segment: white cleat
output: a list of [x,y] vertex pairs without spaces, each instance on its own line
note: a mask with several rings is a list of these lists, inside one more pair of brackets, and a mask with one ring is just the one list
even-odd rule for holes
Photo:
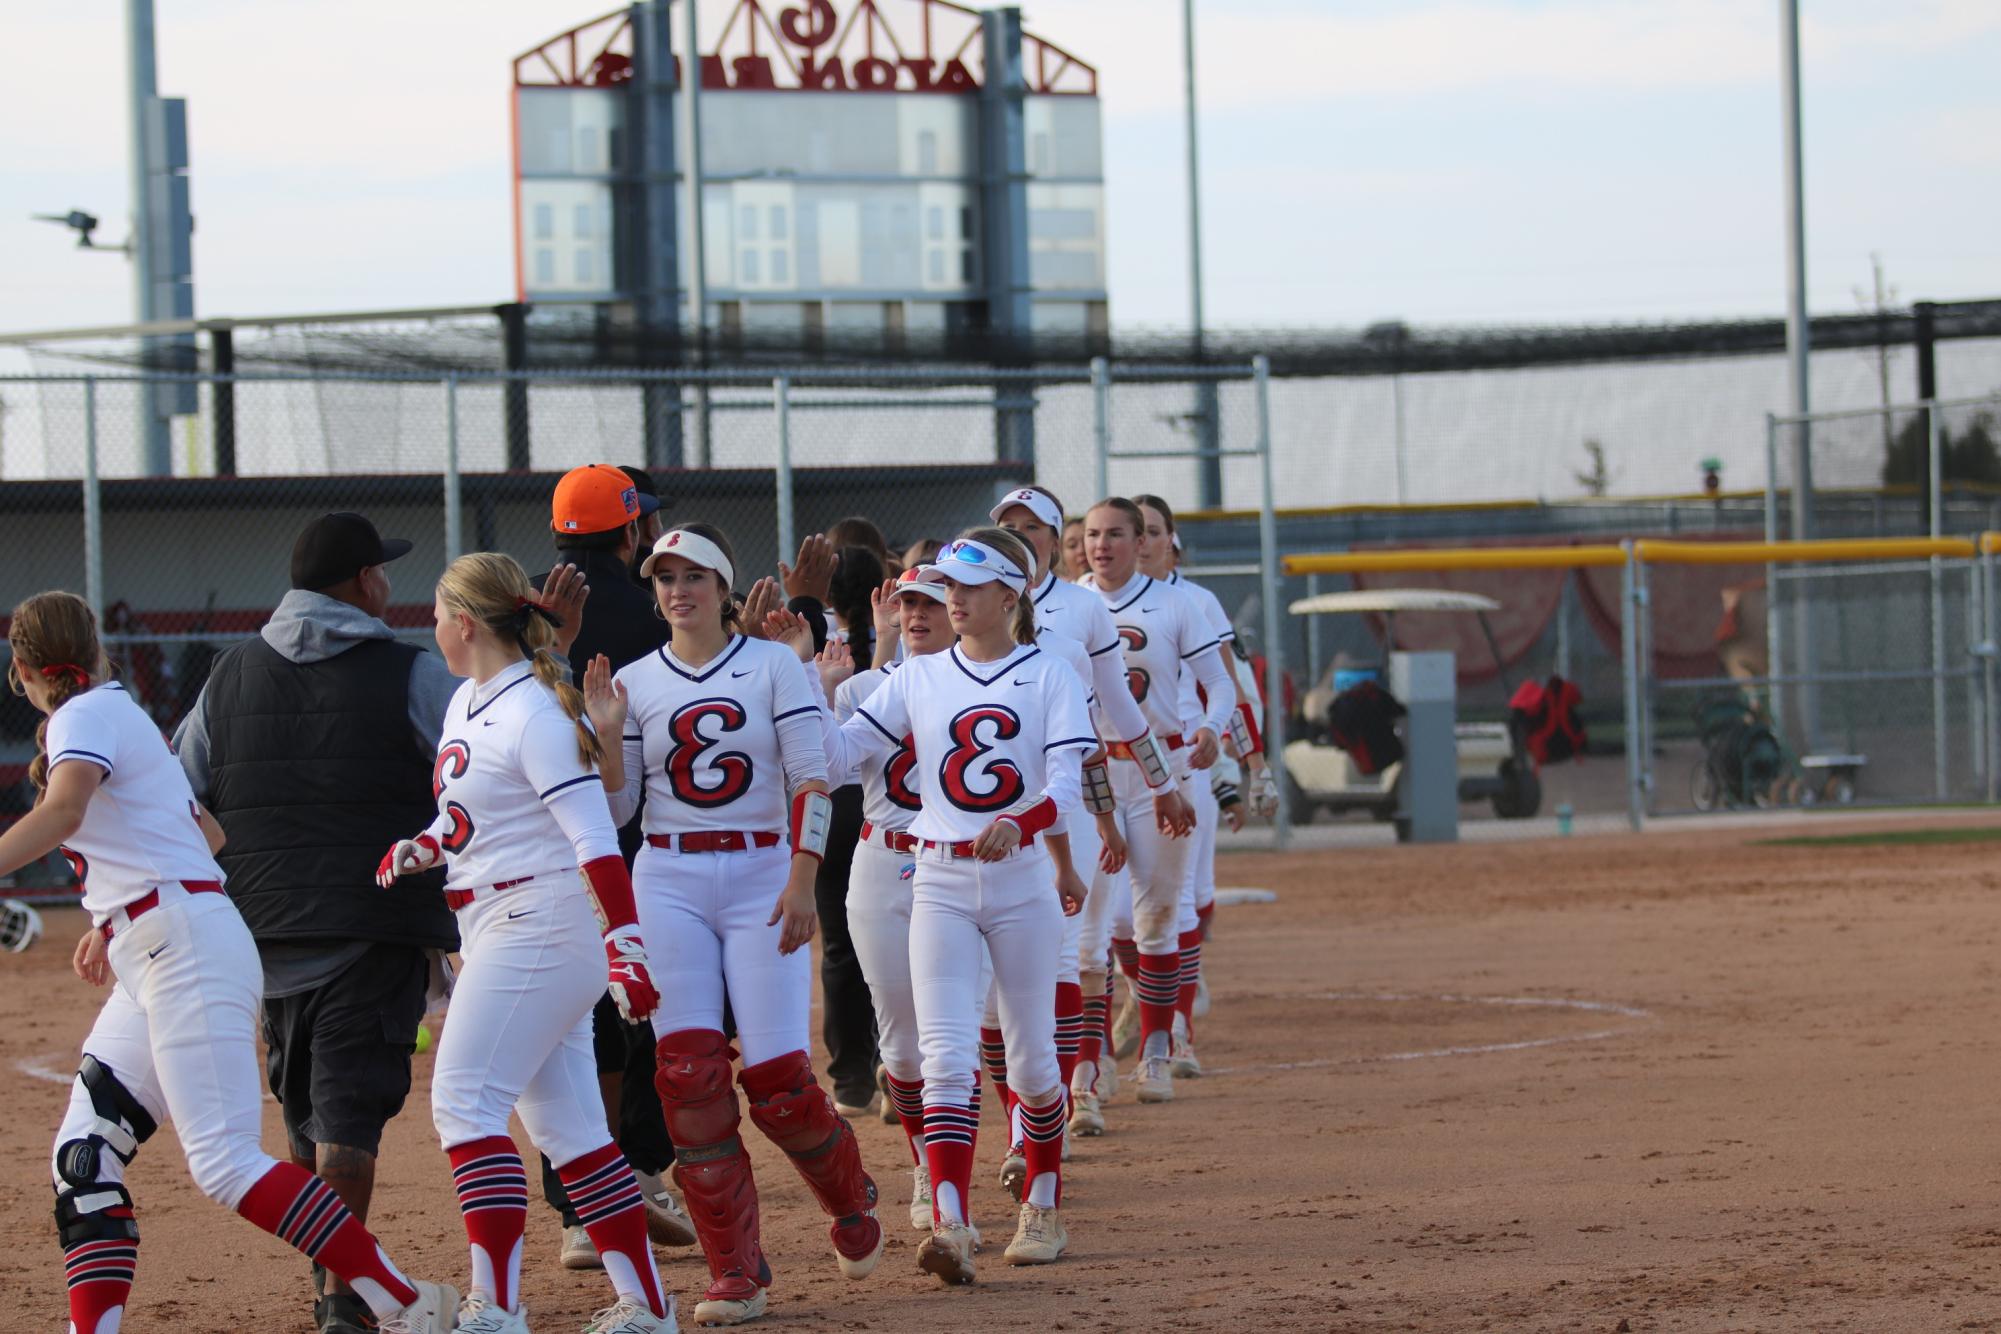
[[760,1317],[765,1313],[768,1299],[766,1289],[751,1283],[752,1294],[744,1297],[705,1297],[695,1306],[694,1321],[697,1326],[734,1326]]
[[1097,1076],[1094,1090],[1102,1102],[1109,1102],[1119,1092],[1120,1080],[1116,1060],[1106,1059],[1099,1062]]
[[1021,1200],[1027,1176],[1025,1156],[1021,1145],[1017,1143],[1011,1147],[1000,1171],[999,1183],[1017,1201]]
[[1044,1208],[1031,1203],[1024,1203],[1021,1208],[1016,1235],[1004,1251],[1004,1258],[1009,1265],[1035,1265],[1052,1263],[1059,1258],[1067,1247],[1067,1234],[1056,1207]]
[[1171,1037],[1169,1063],[1171,1075],[1176,1078],[1196,1078],[1201,1076],[1202,1069],[1191,1042],[1187,1037],[1178,1032]]
[[692,1223],[679,1201],[661,1178],[655,1174],[634,1172],[644,1200],[649,1240],[655,1244],[676,1247],[693,1246],[697,1239]]
[[1122,1059],[1130,1057],[1137,1047],[1140,1038],[1141,1018],[1139,1006],[1135,997],[1129,994],[1125,1004],[1115,1020],[1112,1032],[1113,1056]]
[[595,1270],[603,1268],[602,1260],[585,1227],[579,1226],[565,1228],[559,1254],[560,1262],[564,1268],[572,1270]]
[[913,1229],[924,1232],[931,1231],[936,1223],[931,1184],[927,1165],[920,1163],[913,1168],[913,1189],[910,1207],[910,1219]]
[[972,1228],[958,1224],[940,1223],[919,1247],[919,1270],[932,1274],[948,1285],[970,1284],[975,1281],[974,1254],[978,1240]]
[[1071,1134],[1086,1136],[1099,1136],[1105,1133],[1105,1123],[1097,1094],[1086,1092],[1073,1092],[1071,1115],[1067,1126]]
[[379,1325],[380,1334],[442,1334],[453,1329],[459,1302],[459,1291],[453,1286],[418,1280],[411,1280],[418,1293],[416,1300],[402,1311]]
[[1206,975],[1198,973],[1195,995],[1192,1012],[1195,1018],[1206,1017],[1211,1011],[1211,998]]
[[581,1334],[678,1334],[675,1297],[669,1293],[666,1298],[667,1309],[665,1316],[656,1316],[644,1305],[629,1298],[622,1298],[614,1306],[596,1312]]
[[467,1334],[529,1334],[529,1327],[525,1318],[525,1307],[511,1312],[495,1304],[487,1293],[475,1288],[466,1295],[458,1307],[456,1329]]
[[1173,1078],[1168,1059],[1160,1057],[1143,1059],[1136,1070],[1137,1100],[1141,1103],[1164,1103],[1172,1100],[1174,1096]]

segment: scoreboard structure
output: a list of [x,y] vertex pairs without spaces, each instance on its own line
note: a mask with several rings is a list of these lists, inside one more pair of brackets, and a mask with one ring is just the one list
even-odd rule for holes
[[1018,8],[977,11],[945,0],[671,0],[645,0],[555,36],[514,61],[516,287],[522,302],[602,302],[653,328],[688,328],[689,250],[677,140],[681,67],[670,35],[684,30],[679,4],[699,3],[705,308],[700,325],[725,339],[742,332],[811,339],[822,332],[869,340],[975,331],[1020,339],[1044,332],[1101,337],[1108,328],[1101,121],[1097,70],[1051,42],[1023,31]]

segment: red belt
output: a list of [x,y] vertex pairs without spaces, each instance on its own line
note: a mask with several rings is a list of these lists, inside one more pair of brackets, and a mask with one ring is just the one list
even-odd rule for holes
[[[925,840],[916,844],[917,848],[923,851],[944,851],[956,859],[972,859],[976,857],[974,841],[966,841],[947,843]],[[1030,834],[1023,837],[1016,850],[1024,850],[1034,845],[1035,835]]]
[[466,890],[446,891],[444,895],[445,901],[450,910],[455,911],[473,902],[478,895],[510,889],[536,878],[531,876],[496,883],[489,886],[484,886]]
[[[128,927],[139,918],[159,906],[160,898],[157,888],[122,907]],[[178,884],[187,894],[224,892],[221,882],[213,881],[183,881]],[[109,942],[115,932],[108,920],[102,928],[103,937]]]
[[698,831],[680,835],[647,835],[647,843],[653,847],[674,850],[684,853],[729,852],[776,847],[784,841],[783,836],[774,832]]
[[[1106,748],[1109,757],[1129,761],[1135,761],[1135,757],[1129,745],[1122,741],[1108,742]],[[1158,738],[1169,751],[1181,749],[1187,744],[1181,733],[1163,735]]]
[[919,841],[912,835],[906,832],[891,831],[886,829],[878,831],[872,823],[865,821],[862,827],[861,836],[865,842],[871,839],[880,832],[882,846],[895,853],[904,854],[912,853],[917,849]]

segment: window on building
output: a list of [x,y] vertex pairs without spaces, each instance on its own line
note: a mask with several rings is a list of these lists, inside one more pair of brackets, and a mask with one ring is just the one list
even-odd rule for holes
[[938,137],[934,130],[921,130],[917,138],[917,170],[920,175],[937,175],[939,171]]
[[945,281],[945,258],[943,249],[933,248],[928,251],[927,262],[927,280],[934,285],[942,285]]
[[544,247],[535,250],[535,281],[540,286],[547,287],[555,284],[555,253],[553,249]]
[[782,249],[774,249],[771,253],[771,280],[774,285],[785,285],[790,283],[788,252]]
[[579,203],[574,207],[573,230],[574,238],[587,239],[594,235],[593,207],[587,203]]
[[590,248],[579,248],[574,252],[573,265],[575,281],[582,286],[596,283],[594,262],[595,256]]
[[758,211],[754,205],[744,205],[740,210],[740,239],[748,241],[759,239]]
[[769,207],[769,238],[774,241],[786,241],[788,234],[788,214],[786,206],[781,204],[774,204]]
[[746,248],[741,252],[740,263],[740,279],[745,285],[757,284],[762,281],[760,273],[760,251]]
[[598,131],[595,126],[580,126],[577,130],[577,166],[579,171],[587,172],[601,170],[603,165],[599,153],[599,142]]
[[534,219],[533,226],[535,240],[552,240],[554,235],[554,208],[552,204],[544,202],[535,204],[533,212]]
[[944,208],[937,206],[929,206],[926,211],[926,229],[927,239],[934,242],[942,241],[944,237]]
[[976,281],[975,258],[973,251],[968,248],[961,251],[961,281],[970,286]]

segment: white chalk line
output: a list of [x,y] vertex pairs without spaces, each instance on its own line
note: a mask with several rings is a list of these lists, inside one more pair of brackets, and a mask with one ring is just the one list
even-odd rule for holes
[[[1634,1031],[1629,1026],[1582,1033],[1499,1043],[1476,1044],[1363,1056],[1204,1069],[1205,1075],[1216,1076],[1244,1073],[1291,1072],[1361,1064],[1416,1061],[1458,1056],[1488,1055],[1604,1040]],[[1609,1014],[1644,1022],[1656,1017],[1647,1009],[1610,1002],[1557,998],[1375,992],[1328,992],[1291,994],[1258,993],[1249,999],[1267,999],[1394,1003],[1422,1002],[1571,1010],[1596,1014]]]
[[68,1085],[75,1078],[74,1066],[61,1070],[52,1069],[41,1061],[26,1059],[15,1061],[15,1067],[18,1072],[33,1078],[60,1085]]

